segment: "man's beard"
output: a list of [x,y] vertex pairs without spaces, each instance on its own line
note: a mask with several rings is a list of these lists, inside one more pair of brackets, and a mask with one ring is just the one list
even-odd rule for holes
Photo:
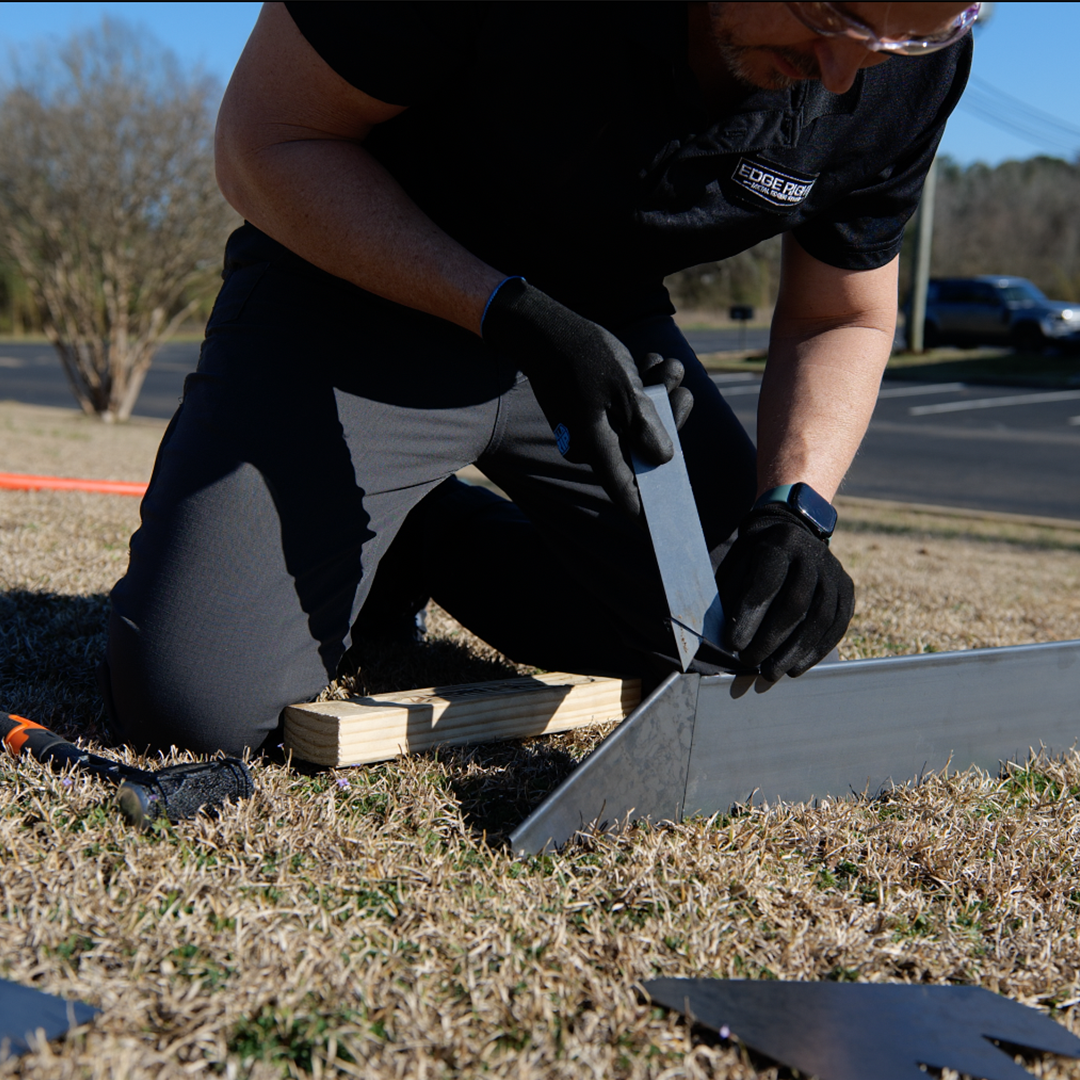
[[[801,80],[786,75],[774,69],[770,71],[764,76],[753,74],[753,70],[748,62],[748,54],[764,51],[758,48],[726,44],[718,42],[717,47],[731,75],[739,82],[749,87],[760,88],[771,90],[787,90]],[[814,59],[798,52],[781,47],[774,47],[768,50],[781,56],[807,79],[820,79],[820,72]]]
[[815,58],[797,50],[782,46],[748,46],[737,44],[734,40],[734,35],[729,28],[714,26],[713,35],[715,45],[730,73],[737,81],[749,87],[773,90],[787,90],[800,80],[773,69],[763,76],[754,74],[754,70],[749,62],[749,56],[756,53],[771,52],[780,56],[806,79],[821,79],[821,73]]

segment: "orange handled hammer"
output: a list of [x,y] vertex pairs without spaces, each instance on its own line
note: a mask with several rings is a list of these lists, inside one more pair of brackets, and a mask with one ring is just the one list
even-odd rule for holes
[[178,821],[193,817],[202,810],[214,812],[228,799],[236,800],[249,797],[253,793],[254,785],[247,766],[241,759],[226,757],[205,762],[185,763],[153,771],[135,768],[89,752],[25,717],[0,712],[0,743],[15,757],[27,754],[56,768],[70,765],[120,784],[116,802],[132,824],[146,826],[159,819]]

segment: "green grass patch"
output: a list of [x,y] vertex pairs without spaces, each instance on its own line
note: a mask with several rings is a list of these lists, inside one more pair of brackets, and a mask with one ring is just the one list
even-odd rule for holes
[[281,1077],[310,1074],[316,1065],[336,1061],[351,1063],[357,1061],[349,1043],[371,1037],[381,1041],[387,1038],[382,1024],[365,1024],[361,1011],[337,1005],[322,1009],[313,995],[299,1012],[267,1004],[254,1015],[239,1022],[235,1027],[229,1041],[229,1051],[240,1059],[243,1067],[248,1068],[255,1062],[265,1063],[275,1068]]

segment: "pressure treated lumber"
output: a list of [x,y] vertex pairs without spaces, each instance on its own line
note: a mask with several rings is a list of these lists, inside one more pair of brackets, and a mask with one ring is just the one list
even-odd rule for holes
[[371,763],[435,748],[555,733],[610,720],[624,718],[638,706],[641,682],[561,673],[552,673],[515,679],[386,693],[348,700],[301,704],[285,709],[284,746],[296,757],[319,765],[338,766]]

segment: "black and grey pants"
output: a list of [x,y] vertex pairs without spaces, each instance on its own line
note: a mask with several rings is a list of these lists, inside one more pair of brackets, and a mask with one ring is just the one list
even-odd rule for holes
[[[126,573],[113,590],[107,662],[110,708],[131,744],[236,753],[275,740],[284,706],[313,697],[334,675],[357,625],[371,625],[399,605],[431,595],[463,624],[515,660],[557,670],[632,676],[671,652],[659,579],[647,534],[613,507],[587,468],[562,459],[528,383],[512,363],[461,328],[378,299],[312,268],[246,225],[230,239],[223,287],[211,317],[199,364],[161,444]],[[720,550],[754,497],[754,450],[744,431],[669,318],[654,318],[616,331],[637,357],[651,351],[682,358],[696,403],[681,438],[709,545]],[[455,471],[473,462],[514,500],[454,480]]]

